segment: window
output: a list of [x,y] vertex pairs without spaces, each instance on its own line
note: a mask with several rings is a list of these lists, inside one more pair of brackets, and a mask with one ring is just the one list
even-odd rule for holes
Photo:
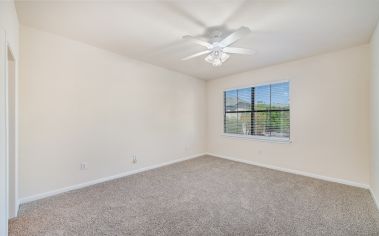
[[224,133],[229,134],[257,136],[290,139],[290,117],[289,94],[289,82],[280,82],[282,83],[277,83],[252,87],[225,91],[224,94]]

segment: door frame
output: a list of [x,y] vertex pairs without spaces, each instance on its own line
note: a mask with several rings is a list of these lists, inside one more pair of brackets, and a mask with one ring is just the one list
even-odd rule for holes
[[[8,199],[8,220],[10,215],[17,217],[19,205],[18,200],[18,88],[17,60],[14,51],[9,43],[7,41],[6,46],[6,71],[7,69],[6,78],[6,100],[7,98],[6,106],[7,140],[8,147],[7,152],[8,176],[8,197],[10,189],[9,187],[10,175],[12,172],[14,175],[14,206],[14,212],[9,212],[9,207],[10,199]],[[11,54],[13,61],[14,66],[13,67],[14,71],[13,72],[13,80],[14,90],[13,94],[14,98],[14,141],[14,171],[9,170],[10,165],[9,146],[10,134],[10,130],[9,123],[10,125],[9,116],[10,109],[9,104],[9,82],[9,63],[8,65],[9,59],[9,53]]]
[[15,210],[14,215],[17,216],[19,207],[18,194],[18,139],[18,71],[18,57],[16,57],[15,52],[7,41],[6,32],[3,28],[0,27],[0,235],[8,236],[9,205],[9,138],[9,105],[8,100],[9,96],[8,79],[8,50],[12,55],[14,66],[14,107],[15,116],[14,139],[14,152],[15,164],[14,168],[15,188],[14,200],[15,206]]
[[7,59],[7,47],[5,31],[0,27],[0,169],[0,231],[0,235],[8,235],[8,184],[9,184],[8,177],[8,153],[7,130]]

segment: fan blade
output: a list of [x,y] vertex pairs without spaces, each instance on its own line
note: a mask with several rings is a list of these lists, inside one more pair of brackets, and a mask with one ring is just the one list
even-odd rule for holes
[[203,51],[192,55],[181,59],[181,60],[185,61],[183,60],[187,60],[200,56],[211,52],[211,50],[205,50],[207,51]]
[[212,45],[209,43],[205,41],[199,39],[192,36],[186,35],[188,36],[183,36],[183,40],[184,39],[190,40],[200,45],[209,48],[207,49],[211,49]]
[[236,31],[232,33],[221,41],[220,43],[219,41],[219,46],[222,47],[226,47],[232,44],[246,35],[247,35],[252,32],[251,31],[249,28],[245,27],[241,27]]
[[251,49],[240,48],[230,47],[226,47],[222,49],[224,51],[222,52],[236,54],[241,54],[252,55],[256,53],[257,52]]

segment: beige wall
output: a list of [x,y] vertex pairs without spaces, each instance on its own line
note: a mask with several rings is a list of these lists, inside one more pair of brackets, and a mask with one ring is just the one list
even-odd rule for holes
[[[8,74],[13,78],[12,82],[15,82],[14,86],[17,86],[17,63],[19,56],[18,54],[19,50],[19,25],[15,6],[13,1],[0,1],[0,71],[0,148],[0,235],[7,235],[8,217],[10,216],[14,216],[17,202],[15,201],[17,197],[17,186],[15,186],[16,174],[15,164],[16,166],[18,161],[10,159],[13,165],[9,167],[9,161],[7,157],[7,149],[10,153],[11,157],[15,158],[13,150],[8,150],[8,143],[17,144],[14,140],[8,142],[6,124],[7,109],[6,104],[9,100],[6,97],[6,87],[8,78]],[[14,67],[8,67],[8,60],[6,55],[9,49],[12,51],[14,56],[15,62]],[[11,190],[11,194],[7,196],[7,188]],[[10,132],[10,138],[14,138],[14,133]],[[15,69],[14,73],[10,72],[9,68]],[[7,200],[9,202],[8,207],[6,204]],[[8,171],[12,176],[8,176]],[[6,208],[12,211],[6,211]]]
[[[209,81],[207,85],[208,106],[208,152],[219,155],[286,169],[295,170],[331,178],[335,178],[350,181],[362,185],[369,185],[369,104],[369,46],[366,45],[296,61]],[[291,130],[291,137],[292,143],[276,143],[223,136],[223,91],[229,88],[240,87],[263,83],[273,82],[283,80],[290,80]]]
[[[88,181],[150,166],[205,152],[205,82],[191,77],[130,59],[81,43],[48,33],[21,26],[21,80],[20,84],[21,98],[20,108],[21,112],[20,123],[21,129],[20,152],[20,197],[23,198]],[[87,162],[88,170],[80,170],[80,162]],[[137,155],[138,163],[132,165],[132,154]]]
[[378,25],[372,37],[371,42],[371,85],[370,83],[371,91],[371,123],[372,131],[371,140],[372,148],[371,171],[371,175],[370,184],[378,205],[379,207],[379,25]]

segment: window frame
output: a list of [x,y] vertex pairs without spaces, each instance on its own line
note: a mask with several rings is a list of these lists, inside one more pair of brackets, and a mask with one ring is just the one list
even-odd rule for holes
[[[292,128],[291,121],[291,84],[290,80],[281,80],[279,81],[267,82],[250,85],[243,86],[224,89],[222,92],[222,109],[223,113],[222,132],[222,136],[241,139],[251,139],[259,141],[271,142],[286,143],[292,143],[291,136],[291,126]],[[289,108],[288,110],[290,118],[289,123],[290,126],[289,137],[279,137],[265,136],[255,135],[247,134],[249,135],[240,134],[226,133],[225,130],[226,114],[229,113],[235,113],[239,114],[236,112],[226,112],[225,96],[225,92],[255,87],[279,84],[281,83],[288,83],[288,104]],[[247,111],[249,112],[253,115],[255,111],[253,106],[252,105],[251,111]],[[252,98],[252,101],[254,101],[254,98]],[[271,97],[271,92],[270,95]]]

